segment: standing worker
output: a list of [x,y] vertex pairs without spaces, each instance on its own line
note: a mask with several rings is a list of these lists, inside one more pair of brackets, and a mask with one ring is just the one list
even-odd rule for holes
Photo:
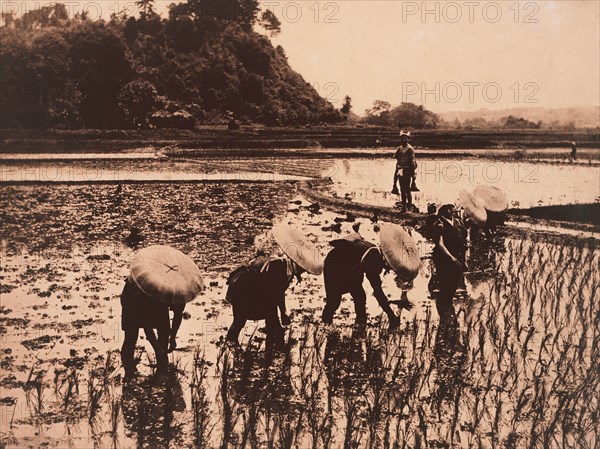
[[396,160],[396,168],[394,173],[393,186],[391,193],[398,194],[397,184],[399,180],[402,204],[403,210],[410,210],[413,208],[411,187],[416,175],[417,164],[416,160],[414,147],[408,143],[410,132],[400,131],[401,144],[397,149],[394,156]]
[[571,161],[573,161],[577,160],[577,150],[576,143],[577,142],[573,141],[571,143],[571,150],[570,157]]

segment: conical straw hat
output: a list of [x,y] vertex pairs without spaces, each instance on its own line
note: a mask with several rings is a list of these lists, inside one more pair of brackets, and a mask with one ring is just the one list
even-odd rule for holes
[[461,190],[459,193],[459,201],[460,205],[464,208],[466,214],[473,222],[479,226],[485,226],[487,219],[487,214],[484,203],[482,199],[467,191]]
[[475,195],[483,200],[485,209],[492,212],[502,212],[508,209],[508,199],[504,192],[495,186],[477,185],[473,191]]
[[154,245],[142,249],[135,253],[130,263],[131,276],[137,286],[147,295],[162,302],[170,304],[181,304],[189,302],[202,290],[203,283],[200,271],[192,259],[180,251],[171,247],[162,245]]
[[301,232],[294,228],[283,224],[275,225],[272,231],[275,240],[288,257],[309,273],[316,275],[320,275],[323,270],[323,261],[320,253],[307,239]]
[[418,246],[412,236],[403,227],[389,223],[385,223],[381,226],[380,233],[380,243],[382,252],[388,264],[396,273],[405,278],[413,280],[417,275],[421,264],[420,254]]

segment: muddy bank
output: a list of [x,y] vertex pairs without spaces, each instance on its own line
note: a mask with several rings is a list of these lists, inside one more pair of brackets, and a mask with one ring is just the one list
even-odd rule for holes
[[526,216],[541,220],[550,220],[564,222],[571,222],[595,225],[596,229],[600,227],[600,203],[584,204],[546,206],[524,209],[510,209],[509,213],[516,216]]
[[[553,206],[525,209],[509,209],[506,220],[520,225],[516,227],[507,222],[510,235],[519,235],[524,238],[533,233],[541,233],[547,235],[555,234],[549,227],[567,229],[574,232],[580,232],[586,234],[596,233],[600,231],[600,204],[585,204],[583,205],[559,206]],[[368,218],[374,222],[380,220],[400,223],[404,226],[410,226],[418,229],[425,225],[427,214],[420,212],[404,212],[396,207],[389,207],[356,203],[352,200],[331,195],[320,189],[308,187],[306,183],[299,183],[299,190],[305,198],[340,214],[345,214],[350,221],[354,217]],[[525,229],[522,225],[528,225],[533,228]],[[536,229],[540,227],[544,229]]]

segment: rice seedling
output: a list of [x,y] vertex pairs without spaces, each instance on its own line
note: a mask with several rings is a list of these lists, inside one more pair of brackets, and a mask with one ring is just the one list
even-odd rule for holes
[[198,348],[194,354],[191,378],[190,386],[191,394],[191,403],[193,422],[193,441],[196,448],[202,448],[207,447],[209,441],[214,427],[216,423],[212,423],[213,418],[210,413],[211,409],[211,404],[206,386],[208,375],[208,371],[210,364],[204,357]]

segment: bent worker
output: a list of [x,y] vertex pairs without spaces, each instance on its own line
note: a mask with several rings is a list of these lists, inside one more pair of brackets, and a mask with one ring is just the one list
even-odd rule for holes
[[285,325],[289,324],[290,320],[286,312],[285,297],[286,291],[294,278],[300,283],[303,272],[319,275],[322,271],[322,263],[317,252],[299,231],[284,225],[278,225],[272,230],[275,240],[287,256],[276,258],[257,257],[249,263],[233,271],[227,282],[229,286],[226,296],[227,300],[232,304],[234,318],[227,334],[227,339],[234,342],[238,341],[239,334],[247,320],[266,320],[267,337],[266,344],[269,350],[276,348],[281,349],[284,345],[283,331],[278,314],[278,308],[281,312],[281,320]]
[[[176,347],[176,335],[180,325],[185,303],[192,301],[203,288],[203,283],[200,271],[192,259],[177,249],[162,245],[152,245],[135,253],[130,263],[131,274],[127,279],[121,295],[122,317],[122,328],[126,334],[121,350],[122,363],[127,376],[136,373],[135,347],[140,328],[143,328],[147,338],[155,351],[158,373],[165,372],[168,365],[168,348],[170,339],[172,350]],[[175,313],[172,333],[169,320],[169,308],[173,309]]]
[[270,349],[274,347],[283,348],[283,333],[278,314],[278,308],[281,312],[281,321],[285,324],[289,324],[290,320],[286,312],[285,299],[286,291],[294,277],[299,282],[304,271],[301,267],[287,257],[277,258],[269,258],[260,256],[235,270],[231,273],[227,282],[229,286],[225,298],[232,304],[234,319],[227,333],[227,339],[234,342],[238,341],[239,333],[245,325],[247,320],[265,320],[267,332],[267,347]]
[[362,284],[365,274],[372,287],[374,295],[383,311],[388,315],[390,329],[399,326],[400,320],[395,314],[388,303],[388,299],[383,290],[380,275],[386,266],[385,260],[379,248],[374,244],[364,240],[357,232],[329,243],[334,247],[325,258],[324,267],[324,281],[326,293],[326,303],[322,315],[322,321],[327,324],[332,323],[334,315],[341,303],[342,295],[350,293],[354,302],[357,324],[366,324],[367,320],[366,305],[366,294]]
[[[164,371],[168,365],[167,348],[169,337],[169,319],[168,304],[156,300],[147,295],[139,289],[131,277],[128,277],[121,295],[122,317],[122,329],[124,333],[124,339],[121,351],[121,358],[126,376],[132,376],[137,370],[137,362],[134,358],[135,347],[139,336],[139,329],[143,328],[147,339],[154,349],[158,371]],[[156,329],[158,335],[155,335],[154,329]]]
[[439,218],[434,227],[434,234],[433,239],[436,245],[433,252],[433,260],[440,290],[438,298],[438,309],[451,306],[455,294],[461,282],[464,270],[466,267],[465,259],[467,246],[466,241],[467,232],[461,220],[456,216],[454,205],[450,204],[446,204],[441,207],[438,212]]
[[391,193],[398,194],[397,184],[399,180],[402,205],[404,210],[410,210],[413,208],[412,201],[412,195],[411,186],[413,181],[416,176],[416,171],[417,165],[414,147],[408,143],[411,132],[400,131],[401,144],[397,149],[394,156],[396,160],[396,168],[394,173],[393,186]]

